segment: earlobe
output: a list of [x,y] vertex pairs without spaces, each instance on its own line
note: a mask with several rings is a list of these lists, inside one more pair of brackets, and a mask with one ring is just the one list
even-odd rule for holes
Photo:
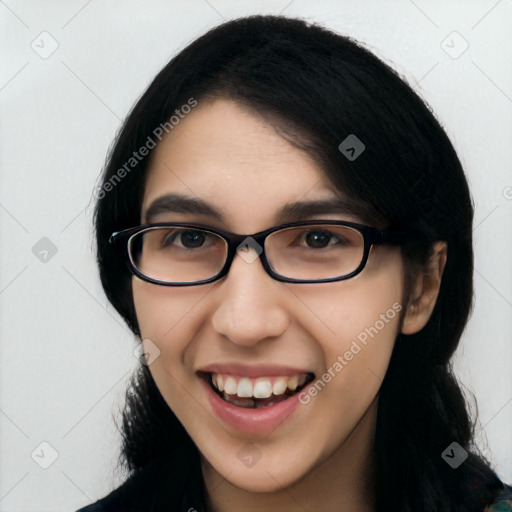
[[429,319],[436,303],[447,258],[447,243],[443,241],[434,242],[432,255],[426,267],[416,276],[415,281],[411,289],[409,300],[402,320],[401,333],[406,335],[418,333],[425,326]]

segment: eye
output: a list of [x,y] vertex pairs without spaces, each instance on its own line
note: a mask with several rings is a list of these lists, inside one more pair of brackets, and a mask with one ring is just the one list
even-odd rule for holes
[[202,247],[207,238],[206,234],[204,232],[196,230],[173,230],[165,234],[165,235],[162,239],[162,246],[167,247],[174,245],[186,249],[194,249]]
[[325,229],[309,229],[302,232],[300,236],[300,243],[311,249],[322,249],[327,247],[331,247],[335,245],[341,248],[348,245],[351,245],[350,241],[346,238],[340,230],[333,231]]
[[306,232],[304,237],[305,241],[309,247],[314,248],[322,248],[326,247],[330,244],[333,239],[336,240],[332,233],[325,231],[320,231],[312,231]]

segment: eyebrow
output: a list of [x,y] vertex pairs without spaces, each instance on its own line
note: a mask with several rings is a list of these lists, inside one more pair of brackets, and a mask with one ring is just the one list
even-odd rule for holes
[[[320,200],[290,202],[285,204],[277,213],[277,223],[305,220],[313,216],[329,214],[343,214],[365,218],[367,211],[363,204],[346,198],[334,197]],[[197,214],[207,216],[214,220],[225,223],[224,215],[216,207],[204,200],[176,193],[170,193],[155,199],[150,205],[143,216],[143,222],[151,223],[159,216],[171,213]]]

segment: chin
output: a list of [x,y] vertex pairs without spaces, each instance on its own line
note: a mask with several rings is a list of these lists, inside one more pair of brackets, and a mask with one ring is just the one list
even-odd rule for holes
[[222,472],[226,479],[233,485],[248,492],[255,493],[267,493],[278,492],[300,480],[303,475],[294,468],[293,474],[288,467],[282,467],[270,466],[257,468],[256,466],[242,470],[239,469],[239,465],[230,468],[227,473]]

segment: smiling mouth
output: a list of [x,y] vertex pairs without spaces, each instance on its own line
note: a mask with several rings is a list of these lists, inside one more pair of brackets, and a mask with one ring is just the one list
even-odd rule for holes
[[264,377],[256,379],[232,375],[218,374],[207,372],[199,372],[199,376],[208,383],[210,387],[222,400],[233,405],[244,408],[251,408],[255,409],[260,408],[270,407],[286,400],[298,393],[314,379],[314,373],[307,373],[291,376],[269,377]]

